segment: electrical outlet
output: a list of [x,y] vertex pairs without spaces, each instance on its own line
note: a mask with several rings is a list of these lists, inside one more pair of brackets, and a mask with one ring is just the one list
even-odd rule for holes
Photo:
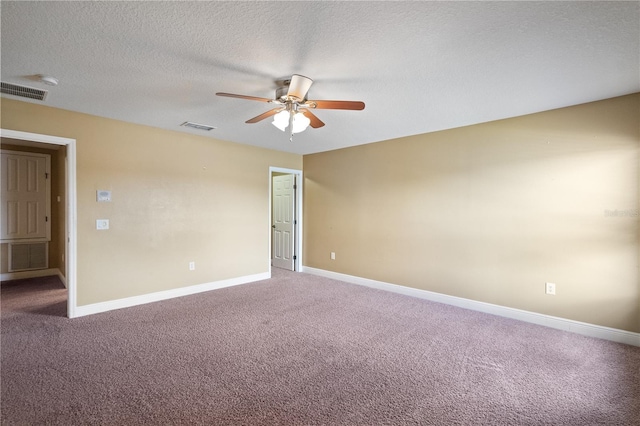
[[548,282],[546,283],[545,284],[545,293],[549,295],[555,295],[556,293],[556,285],[557,284]]
[[96,220],[96,229],[99,230],[108,230],[109,228],[109,220],[107,219],[100,219]]
[[189,261],[189,270],[193,271],[194,269],[195,271],[195,262],[191,261],[190,263]]
[[330,254],[330,258],[331,260],[335,260],[336,258],[335,252],[331,252]]

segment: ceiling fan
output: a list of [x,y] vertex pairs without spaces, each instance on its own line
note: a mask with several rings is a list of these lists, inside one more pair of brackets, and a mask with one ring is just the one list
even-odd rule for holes
[[281,81],[276,91],[274,99],[219,92],[215,94],[220,96],[251,100],[276,104],[277,107],[250,119],[245,123],[256,123],[274,115],[273,125],[283,131],[289,126],[291,133],[291,141],[294,133],[302,132],[310,125],[314,128],[319,128],[325,125],[310,109],[331,109],[354,110],[364,110],[365,104],[361,101],[315,100],[307,100],[307,93],[313,82],[310,78],[295,73],[290,79]]

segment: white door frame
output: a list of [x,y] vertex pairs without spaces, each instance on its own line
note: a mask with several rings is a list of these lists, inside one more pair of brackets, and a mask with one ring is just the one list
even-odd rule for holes
[[271,262],[272,240],[272,226],[273,222],[272,211],[272,179],[275,173],[295,174],[296,178],[296,189],[295,206],[296,224],[294,225],[295,239],[295,252],[296,258],[294,261],[294,270],[300,273],[302,266],[302,245],[303,203],[303,179],[302,170],[274,167],[269,167],[269,215],[268,213],[269,244],[268,269],[271,276]]
[[68,295],[67,300],[67,314],[69,318],[74,318],[76,313],[77,301],[77,208],[76,181],[76,140],[74,139],[40,134],[4,129],[0,129],[0,137],[60,146],[66,146],[65,176],[66,196],[67,202],[65,210],[66,218],[67,238],[65,242],[66,276],[67,291]]

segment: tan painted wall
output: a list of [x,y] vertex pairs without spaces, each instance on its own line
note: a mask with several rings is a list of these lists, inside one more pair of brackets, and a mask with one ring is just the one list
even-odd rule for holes
[[[78,259],[78,306],[204,283],[267,272],[269,267],[269,166],[302,169],[301,156],[148,127],[2,98],[2,128],[77,139]],[[112,203],[96,203],[96,191],[100,190],[112,190]],[[96,219],[110,219],[109,231],[96,231]],[[189,261],[196,261],[196,271],[188,271]]]
[[[639,217],[640,94],[628,96],[501,121],[304,156],[304,265],[313,267],[619,329],[640,332]],[[544,295],[546,281],[557,283],[557,296]],[[627,216],[615,216],[607,211],[616,211]],[[336,260],[330,260],[330,251],[336,252]]]
[[[59,269],[63,276],[66,276],[65,259],[63,262],[64,246],[64,237],[66,233],[64,210],[66,188],[65,187],[65,146],[58,149],[45,148],[36,146],[21,146],[19,141],[7,138],[2,138],[0,145],[2,149],[17,151],[47,154],[51,155],[51,240],[49,243],[49,268],[55,268]],[[0,246],[0,273],[8,273],[8,244],[2,243]],[[57,196],[60,196],[61,202],[57,201]],[[40,145],[32,143],[31,145]]]

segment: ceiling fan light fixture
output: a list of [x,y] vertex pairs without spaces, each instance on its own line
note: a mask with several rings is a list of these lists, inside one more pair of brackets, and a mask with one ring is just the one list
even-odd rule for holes
[[276,97],[272,99],[222,92],[215,93],[220,96],[265,102],[278,105],[276,107],[246,121],[246,123],[257,123],[273,116],[272,124],[284,133],[289,127],[292,141],[293,134],[303,132],[310,126],[315,129],[322,128],[325,124],[310,110],[315,109],[354,110],[363,110],[365,106],[364,102],[358,101],[324,100],[311,100],[307,99],[309,89],[313,83],[313,79],[297,74],[293,74],[290,80],[277,80]]
[[288,99],[293,99],[297,101],[303,101],[306,97],[308,91],[313,82],[313,80],[307,77],[300,75],[294,74],[291,79],[289,85],[287,95]]
[[301,112],[297,112],[294,116],[293,121],[293,128],[292,126],[293,133],[299,133],[303,131],[308,127],[310,123],[310,119],[307,117]]
[[279,129],[284,132],[287,127],[288,127],[290,114],[288,110],[283,110],[275,115],[272,124]]

